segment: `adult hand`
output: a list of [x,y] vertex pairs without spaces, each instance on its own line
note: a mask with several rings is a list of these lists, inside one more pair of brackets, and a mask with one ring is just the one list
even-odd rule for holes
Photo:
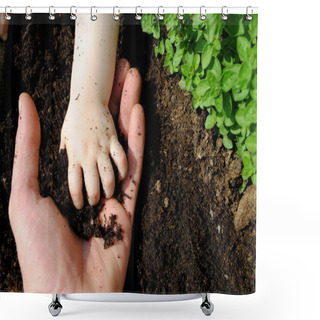
[[123,290],[130,250],[133,216],[141,177],[145,134],[144,113],[142,107],[138,104],[141,84],[140,75],[136,69],[131,69],[128,62],[123,59],[118,62],[110,105],[111,112],[116,116],[119,110],[119,124],[121,132],[128,141],[127,157],[128,161],[128,173],[121,186],[122,192],[129,196],[124,198],[124,203],[120,204],[115,198],[106,199],[100,214],[101,221],[114,213],[124,232],[122,241],[118,241],[110,248],[104,250],[104,239],[93,237],[88,241],[78,238],[70,228],[66,219],[62,216],[51,197],[41,198],[38,180],[38,174],[40,139],[40,124],[35,105],[29,94],[21,93],[19,100],[19,117],[12,177],[12,186],[9,207],[9,216],[16,243],[19,261],[22,273],[24,292],[63,293],[88,292],[114,292]]

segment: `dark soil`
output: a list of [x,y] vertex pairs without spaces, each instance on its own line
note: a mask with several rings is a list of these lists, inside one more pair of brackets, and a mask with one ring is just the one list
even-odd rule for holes
[[[240,294],[255,292],[255,186],[250,186],[242,196],[238,191],[242,183],[241,172],[241,160],[235,159],[231,151],[225,150],[214,129],[209,131],[204,128],[206,111],[193,112],[189,93],[179,89],[179,76],[168,76],[163,67],[163,59],[154,58],[152,38],[142,33],[134,19],[129,18],[122,34],[120,56],[125,57],[140,70],[143,80],[141,101],[146,113],[146,142],[143,173],[135,215],[131,256],[129,264],[125,291],[155,293],[215,292]],[[74,27],[68,17],[49,24],[46,16],[46,24],[22,25],[12,25],[9,32],[4,69],[6,97],[1,101],[0,124],[1,179],[0,186],[0,291],[22,291],[22,284],[14,240],[7,215],[17,118],[18,95],[24,90],[34,98],[40,116],[42,141],[40,152],[40,174],[39,179],[42,195],[53,197],[63,214],[68,216],[70,225],[82,237],[87,238],[94,234],[101,237],[100,231],[90,222],[95,221],[98,209],[87,205],[79,212],[72,205],[67,186],[67,158],[65,153],[59,153],[60,132],[68,103],[73,50]],[[121,240],[121,227],[116,225],[115,217],[110,219],[109,239],[104,246],[112,245],[112,241]],[[20,17],[19,24],[24,24]]]

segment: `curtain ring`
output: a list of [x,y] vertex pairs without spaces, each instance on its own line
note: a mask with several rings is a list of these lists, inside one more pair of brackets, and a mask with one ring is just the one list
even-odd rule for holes
[[[184,10],[183,6],[179,6],[178,9],[178,18],[179,20],[183,20],[184,18],[183,14],[184,16]],[[180,9],[182,9],[182,12],[180,12]]]
[[90,10],[91,20],[92,21],[96,21],[97,19],[97,15],[93,14],[93,9],[95,9],[95,13],[97,13],[96,7],[94,6],[92,6]]
[[50,6],[49,9],[49,20],[55,20],[55,10],[54,6]]
[[[164,18],[163,13],[164,15],[164,11],[163,6],[158,6],[158,10],[157,15],[158,20],[163,20]],[[162,13],[160,13],[160,7],[162,9]]]
[[27,20],[31,20],[32,18],[31,13],[32,15],[32,10],[30,6],[26,6],[25,11],[25,19]]
[[228,19],[228,10],[227,6],[223,6],[221,10],[221,19],[225,21]]
[[[113,7],[113,19],[114,21],[118,21],[120,17],[119,14],[120,14],[120,10],[119,10],[118,6],[114,6],[116,7]],[[117,8],[117,12],[116,14],[116,10]]]
[[[135,19],[138,21],[140,21],[142,17],[142,11],[141,6],[136,6],[135,11]],[[140,14],[138,14],[138,9],[140,9]]]
[[[201,20],[205,20],[206,18],[206,16],[207,10],[205,6],[201,6],[200,9],[200,18]],[[203,12],[204,9],[204,14]]]
[[[246,9],[246,19],[247,21],[251,21],[253,19],[252,14],[253,14],[253,10],[251,6],[248,6]],[[251,9],[251,14],[249,13],[249,9]]]
[[72,20],[76,20],[77,18],[77,14],[76,16],[77,10],[75,6],[71,6],[70,9],[70,19]]
[[[10,19],[11,21],[11,16],[8,12],[8,8],[10,8],[10,6],[6,6],[5,9],[5,20],[9,21]],[[10,11],[11,13],[11,8]]]

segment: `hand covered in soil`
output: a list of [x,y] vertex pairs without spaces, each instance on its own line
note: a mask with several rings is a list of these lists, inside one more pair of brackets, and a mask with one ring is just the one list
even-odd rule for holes
[[127,160],[126,155],[121,145],[118,140],[117,134],[109,108],[99,101],[87,101],[79,95],[77,101],[73,101],[69,104],[67,113],[65,117],[61,134],[61,149],[66,148],[68,156],[68,182],[71,197],[76,208],[81,209],[84,203],[83,196],[83,176],[89,203],[92,207],[100,201],[100,178],[101,180],[104,192],[106,198],[110,198],[114,194],[115,178],[112,165],[110,155],[118,169],[120,182],[126,177],[127,171]]
[[114,76],[118,38],[119,24],[112,19],[112,15],[99,15],[96,21],[92,22],[89,14],[79,14],[75,26],[75,38],[70,93],[70,101],[61,132],[61,149],[66,148],[68,156],[68,183],[71,197],[76,208],[80,210],[83,206],[83,176],[89,204],[94,207],[100,200],[100,179],[106,199],[114,194],[115,178],[110,157],[118,169],[120,182],[127,176],[127,159],[124,151],[118,140],[117,134],[109,108],[110,97]]
[[38,174],[40,139],[40,123],[34,103],[30,96],[25,93],[21,94],[19,101],[19,119],[16,139],[15,156],[12,177],[12,186],[9,207],[9,217],[16,243],[19,263],[21,268],[24,290],[28,292],[63,293],[86,292],[114,292],[123,290],[130,250],[133,216],[141,177],[145,134],[144,112],[141,106],[137,104],[140,94],[140,77],[138,71],[134,69],[129,69],[129,63],[123,59],[118,62],[110,104],[110,110],[115,117],[119,113],[118,119],[121,132],[128,141],[127,155],[128,159],[128,173],[121,185],[122,192],[127,195],[123,203],[119,203],[115,198],[104,199],[104,205],[99,216],[103,225],[104,220],[115,214],[124,232],[122,241],[116,241],[112,247],[104,250],[104,239],[93,237],[88,241],[78,238],[70,228],[66,219],[62,216],[51,197],[43,198],[40,194],[38,179]]

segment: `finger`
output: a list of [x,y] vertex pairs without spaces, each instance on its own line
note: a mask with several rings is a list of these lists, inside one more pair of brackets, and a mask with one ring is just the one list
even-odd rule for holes
[[129,216],[131,215],[133,216],[137,198],[142,171],[143,159],[144,148],[145,140],[145,120],[143,108],[139,103],[133,107],[130,119],[129,133],[128,138],[128,149],[127,153],[128,157],[128,173],[127,178],[123,181],[122,185],[123,199],[123,204],[126,211]]
[[114,174],[111,162],[109,157],[104,154],[98,158],[98,167],[102,184],[105,195],[107,199],[113,196],[115,185],[115,181]]
[[72,163],[70,160],[69,162],[68,177],[68,181],[70,193],[74,205],[79,211],[83,206],[84,201],[83,198],[83,182],[82,171],[81,166],[77,163]]
[[95,162],[93,162],[83,166],[83,172],[86,190],[89,204],[92,206],[96,205],[99,201],[100,197],[100,182],[97,165]]
[[116,67],[115,75],[111,94],[109,103],[109,107],[110,111],[114,117],[116,117],[119,111],[120,100],[121,98],[121,94],[123,87],[125,79],[127,73],[130,68],[130,64],[129,63],[126,59],[122,58],[117,62]]
[[126,140],[128,138],[128,134],[130,118],[131,111],[133,106],[139,102],[141,87],[141,78],[140,74],[138,70],[132,67],[127,73],[122,92],[120,108],[118,123],[119,121],[119,127]]
[[40,140],[40,123],[36,108],[32,99],[27,93],[22,93],[19,98],[19,114],[18,127],[16,136],[14,162],[12,177],[12,194],[22,192],[35,191],[39,193],[38,173]]
[[112,139],[110,147],[110,153],[111,157],[118,169],[119,175],[119,180],[122,181],[126,177],[128,168],[127,159],[127,158],[122,146],[117,139]]

